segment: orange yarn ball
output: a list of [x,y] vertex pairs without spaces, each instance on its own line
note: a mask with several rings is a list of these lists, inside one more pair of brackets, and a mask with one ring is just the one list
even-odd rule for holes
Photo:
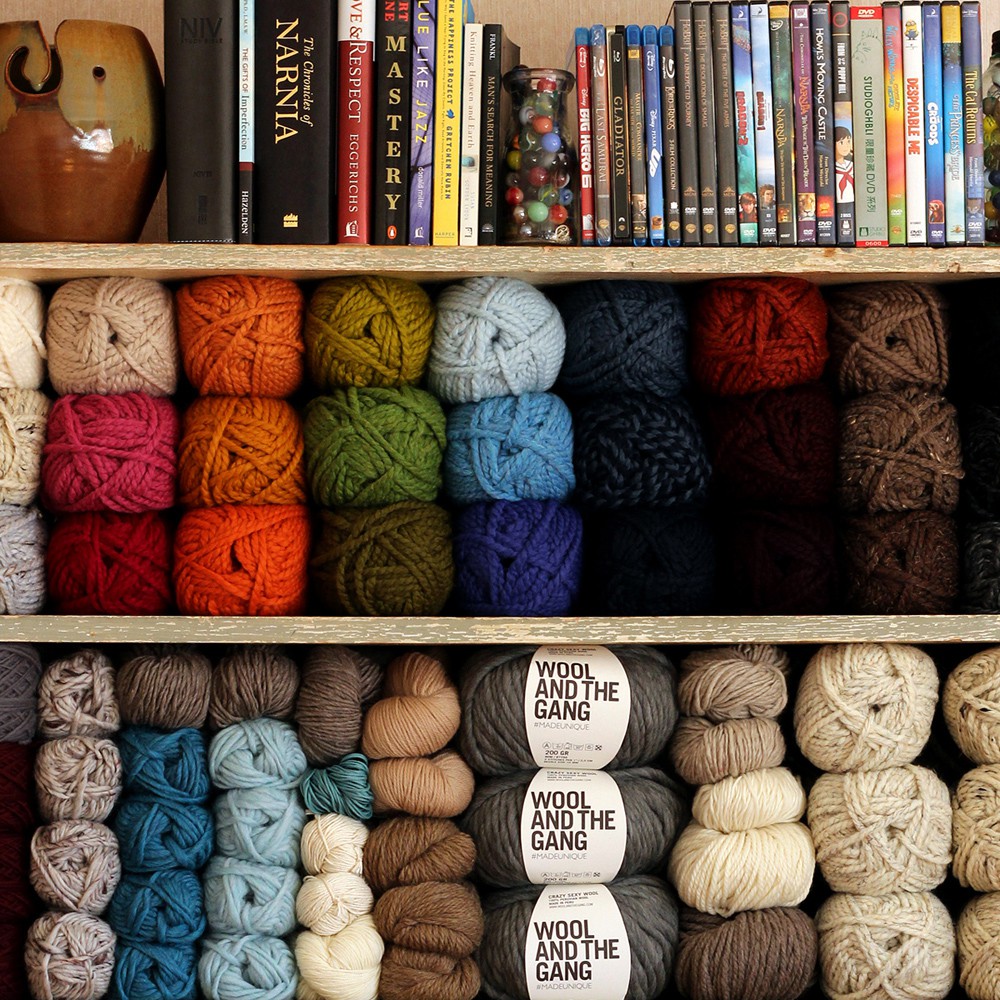
[[274,277],[220,276],[198,280],[180,287],[176,297],[178,333],[186,376],[200,393],[208,395],[287,397],[300,385],[304,372],[303,328],[305,303],[303,294],[293,281]]
[[176,533],[174,578],[178,608],[185,614],[270,616],[301,613],[306,605],[307,577],[310,532],[308,510],[303,506],[244,506],[227,504],[216,507],[188,511],[182,516]]

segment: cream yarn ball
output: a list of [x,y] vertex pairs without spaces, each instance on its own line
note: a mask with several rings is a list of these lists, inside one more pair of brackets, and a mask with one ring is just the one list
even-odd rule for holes
[[0,502],[26,506],[35,499],[39,489],[42,454],[45,442],[47,421],[51,403],[44,394],[34,389],[1,389],[0,394]]
[[33,889],[48,906],[58,909],[99,915],[107,906],[120,880],[121,870],[118,841],[113,832],[104,824],[85,820],[63,820],[37,828],[31,839],[29,876]]
[[118,747],[110,739],[72,736],[50,741],[41,745],[36,756],[34,772],[39,811],[46,821],[62,819],[85,819],[100,822],[108,818],[114,808],[122,788],[122,764]]
[[861,643],[824,646],[810,659],[801,680],[793,716],[798,745],[809,760],[822,771],[835,772],[870,770],[910,763],[919,755],[929,738],[938,692],[938,674],[932,658],[915,647],[891,643]]
[[821,906],[816,916],[822,989],[831,1000],[943,1000],[953,986],[956,944],[954,926],[945,905],[931,893],[898,892],[883,896],[834,894]]
[[105,996],[109,988],[113,971],[116,935],[107,923],[97,917],[80,913],[58,913],[49,911],[39,917],[28,929],[24,958],[30,992],[33,997],[49,1000],[95,1000]]
[[357,918],[371,912],[374,904],[372,890],[360,875],[348,872],[326,873],[307,875],[303,881],[296,900],[296,913],[299,923],[320,935],[331,935],[336,934]]
[[45,307],[41,289],[25,279],[0,278],[0,389],[39,389],[44,379],[46,350],[43,334],[45,323]]
[[775,767],[748,772],[739,776],[725,778],[716,783],[700,786],[696,792],[692,806],[692,817],[702,826],[725,833],[752,829],[782,823],[793,823],[801,819],[806,810],[807,798],[800,779],[785,767]]
[[366,824],[350,817],[332,813],[317,816],[304,825],[300,840],[301,858],[305,871],[311,875],[342,872],[357,875],[362,875],[363,850],[369,834]]
[[773,718],[781,714],[787,703],[787,675],[790,663],[787,654],[778,647],[766,644],[739,644],[734,646],[693,651],[683,660],[678,685],[678,704],[681,715],[703,717],[715,722],[743,718]]
[[942,700],[943,714],[952,737],[964,754],[977,764],[1000,763],[1000,646],[977,653],[961,662],[949,675],[944,685]]
[[971,1000],[1000,1000],[1000,893],[992,892],[975,898],[965,907],[958,920],[956,932],[959,972],[959,984]]
[[83,649],[53,661],[44,670],[38,688],[38,734],[48,739],[70,736],[105,736],[118,730],[121,722],[116,692],[116,676],[113,664],[105,653],[96,649]]
[[980,892],[992,892],[1000,890],[1000,764],[987,764],[974,768],[962,776],[958,783],[952,801],[953,823],[953,873],[962,885]]
[[384,945],[371,915],[363,915],[346,926],[336,935],[327,936],[308,931],[299,934],[295,943],[296,962],[303,982],[313,991],[323,997],[335,997],[339,1000],[376,1000]]

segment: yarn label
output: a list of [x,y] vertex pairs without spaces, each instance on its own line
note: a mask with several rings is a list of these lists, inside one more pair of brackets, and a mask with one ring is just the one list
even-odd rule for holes
[[536,903],[530,919],[525,946],[525,970],[529,1000],[555,1000],[569,995],[597,1000],[624,1000],[628,990],[631,968],[630,945],[621,912],[609,889],[602,885],[560,887],[546,885]]
[[619,752],[628,726],[631,700],[629,682],[623,664],[612,651],[603,646],[582,645],[578,646],[541,646],[534,652],[528,671],[524,696],[524,713],[528,742],[534,761],[539,767],[600,769],[610,763]]
[[585,770],[540,769],[528,787],[521,813],[521,852],[528,880],[536,884],[581,884],[610,882],[618,875],[625,852],[627,832],[625,811],[620,788],[614,779],[604,771]]

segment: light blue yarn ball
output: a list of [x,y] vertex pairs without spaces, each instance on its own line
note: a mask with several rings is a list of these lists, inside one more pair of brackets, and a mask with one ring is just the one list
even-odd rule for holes
[[550,393],[528,393],[517,397],[497,397],[456,407],[448,416],[444,474],[446,490],[454,502],[466,504],[489,500],[565,499],[574,489],[572,419],[570,410],[560,398]]
[[210,789],[204,739],[199,729],[187,728],[167,731],[145,726],[133,726],[122,730],[117,737],[123,766],[123,794],[149,795],[170,800],[177,803],[202,803],[207,799]]
[[205,807],[149,797],[131,796],[120,801],[113,828],[119,842],[122,866],[125,871],[149,872],[175,868],[198,870],[205,866],[213,850],[213,826],[211,814]]
[[307,762],[294,728],[287,723],[268,718],[259,718],[240,722],[223,729],[212,738],[208,754],[208,766],[213,784],[220,789],[250,788],[265,785],[286,789],[296,788],[307,767]]
[[123,941],[175,945],[194,943],[203,935],[205,927],[204,907],[201,881],[194,872],[184,869],[168,869],[149,873],[128,873],[124,874],[110,902],[106,916],[107,921]]
[[196,996],[196,971],[197,953],[194,945],[165,945],[145,943],[118,943],[115,952],[115,965],[110,995],[118,1000],[187,1000]]
[[252,935],[235,937],[211,937],[203,941],[198,976],[202,992],[208,1000],[291,1000],[295,995],[298,983],[298,972],[292,951],[281,938]]
[[229,857],[217,856],[212,858],[203,875],[205,906],[208,923],[213,932],[221,934],[261,934],[279,937],[292,932],[296,926],[295,902],[301,880],[294,869]]
[[225,792],[215,800],[216,850],[221,855],[294,869],[299,865],[299,840],[305,821],[305,814],[297,792],[264,786],[251,789],[236,789]]
[[316,815],[336,813],[360,820],[368,820],[373,816],[374,795],[369,782],[369,766],[367,758],[362,753],[350,753],[341,758],[338,762],[323,768],[310,769],[302,780],[301,793],[307,810]]

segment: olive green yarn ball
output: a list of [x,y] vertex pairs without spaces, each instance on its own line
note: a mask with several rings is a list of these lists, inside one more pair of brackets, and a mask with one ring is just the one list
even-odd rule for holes
[[308,479],[313,500],[324,507],[375,507],[407,500],[435,501],[442,484],[442,464],[446,440],[446,419],[437,398],[419,389],[404,387],[396,389],[341,389],[312,400],[307,406],[304,424]]

